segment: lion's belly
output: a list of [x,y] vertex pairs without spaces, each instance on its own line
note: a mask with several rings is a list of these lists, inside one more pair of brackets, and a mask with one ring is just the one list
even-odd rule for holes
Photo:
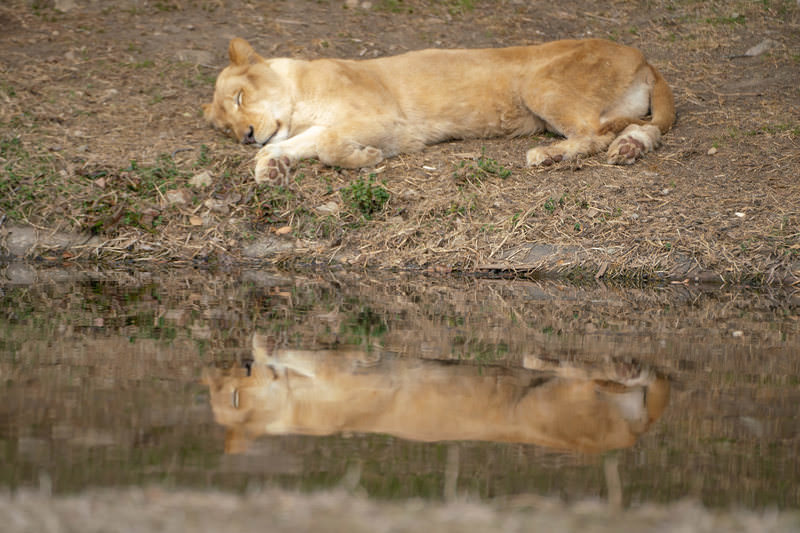
[[406,120],[404,126],[412,137],[417,138],[425,145],[455,139],[487,138],[509,136],[519,136],[537,133],[545,130],[546,125],[541,119],[521,106],[515,106],[510,101],[508,105],[482,106],[466,101],[453,101],[452,103],[434,106],[419,106],[410,118]]

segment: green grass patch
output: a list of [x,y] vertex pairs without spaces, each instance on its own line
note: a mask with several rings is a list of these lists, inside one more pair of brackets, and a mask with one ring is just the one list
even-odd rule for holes
[[484,152],[475,162],[463,161],[457,164],[453,172],[453,178],[458,182],[481,182],[482,179],[492,176],[500,177],[502,179],[506,179],[512,175],[512,171],[504,167],[495,160],[487,157]]
[[543,204],[543,208],[547,213],[552,215],[558,208],[564,207],[567,199],[567,195],[563,195],[557,199],[552,197],[548,197]]
[[[140,228],[152,232],[165,223],[167,213],[171,208],[166,196],[168,191],[185,186],[194,169],[207,166],[210,161],[207,147],[202,147],[195,163],[182,169],[168,154],[162,154],[151,164],[143,164],[133,159],[125,168],[102,167],[84,168],[74,174],[58,170],[59,166],[49,151],[41,148],[27,146],[20,137],[0,137],[0,209],[10,220],[47,225],[69,221],[75,229],[107,234],[125,226]],[[197,198],[189,197],[193,203]]]
[[340,194],[346,206],[353,212],[362,216],[367,220],[371,219],[373,215],[383,210],[391,195],[382,185],[375,182],[376,174],[370,173],[367,179],[360,177],[349,185],[341,189]]
[[7,83],[3,82],[4,83],[0,83],[0,89],[4,94],[10,98],[12,98],[16,96],[16,92],[15,88],[11,85]]
[[55,181],[53,165],[50,156],[32,155],[27,151],[19,137],[7,137],[0,140],[0,208],[10,218],[16,220],[25,220],[36,210],[36,206],[43,190],[47,190]]

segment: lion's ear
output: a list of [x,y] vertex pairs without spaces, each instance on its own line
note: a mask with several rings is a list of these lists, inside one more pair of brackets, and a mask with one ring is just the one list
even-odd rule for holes
[[230,61],[233,65],[245,65],[256,61],[259,57],[251,46],[246,40],[237,37],[230,41],[228,50]]

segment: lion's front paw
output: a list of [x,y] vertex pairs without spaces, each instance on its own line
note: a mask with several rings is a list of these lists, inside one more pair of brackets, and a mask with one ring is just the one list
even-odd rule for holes
[[565,158],[563,154],[556,150],[551,150],[546,147],[537,147],[530,149],[527,153],[527,162],[528,166],[550,166],[561,161]]
[[267,151],[262,150],[257,156],[255,175],[255,181],[260,184],[265,183],[272,185],[288,185],[291,167],[291,160],[285,155],[280,155]]

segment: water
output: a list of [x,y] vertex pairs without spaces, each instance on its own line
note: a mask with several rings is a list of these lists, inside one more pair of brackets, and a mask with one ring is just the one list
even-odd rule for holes
[[49,485],[55,493],[69,493],[92,487],[146,485],[242,491],[267,486],[309,490],[342,486],[376,498],[512,498],[527,494],[556,496],[568,501],[598,497],[631,505],[694,498],[711,507],[796,508],[800,502],[800,423],[796,414],[800,396],[800,299],[794,294],[672,285],[645,289],[468,279],[364,276],[339,272],[291,274],[252,270],[222,276],[192,270],[157,273],[75,273],[10,265],[0,292],[0,488],[16,489]]

